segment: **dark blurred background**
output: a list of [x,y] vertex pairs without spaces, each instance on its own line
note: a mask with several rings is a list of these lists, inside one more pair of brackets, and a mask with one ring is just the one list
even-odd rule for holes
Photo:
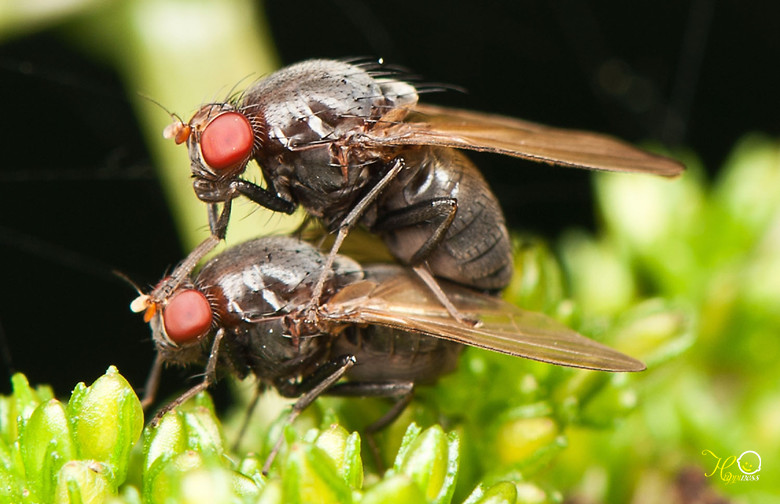
[[[386,62],[406,67],[425,81],[463,86],[467,93],[452,91],[423,96],[426,101],[515,116],[553,125],[606,132],[635,142],[652,141],[699,154],[708,172],[715,173],[736,140],[749,130],[779,134],[780,3],[705,0],[637,2],[514,1],[456,2],[365,2],[354,0],[325,0],[305,6],[298,2],[267,1],[264,9],[283,64],[314,57],[382,57]],[[4,120],[0,177],[0,254],[3,271],[0,282],[0,326],[5,340],[0,392],[9,391],[5,368],[24,371],[33,383],[53,383],[58,394],[66,395],[77,381],[97,378],[109,364],[116,364],[134,385],[141,386],[154,356],[147,326],[127,308],[136,293],[111,272],[117,269],[145,286],[156,281],[164,270],[184,256],[127,96],[139,90],[126,89],[111,68],[90,61],[52,32],[42,31],[0,44],[0,107]],[[553,239],[565,228],[597,226],[591,203],[588,174],[485,155],[475,156],[501,201],[511,226]]]

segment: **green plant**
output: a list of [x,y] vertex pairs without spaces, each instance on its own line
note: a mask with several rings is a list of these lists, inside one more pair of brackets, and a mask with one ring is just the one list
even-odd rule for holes
[[[225,439],[235,439],[250,397],[239,393],[237,407],[220,422],[206,393],[163,417],[157,428],[147,426],[138,444],[143,419],[138,399],[127,382],[112,368],[89,387],[79,384],[65,407],[45,388],[31,389],[22,375],[14,376],[14,395],[0,399],[3,423],[4,482],[8,497],[15,502],[105,502],[112,498],[122,502],[311,502],[315,497],[322,502],[556,502],[561,493],[541,477],[568,448],[568,433],[573,426],[611,429],[636,407],[635,377],[561,368],[471,348],[464,356],[458,372],[443,378],[435,387],[420,387],[415,400],[396,422],[375,437],[380,460],[375,462],[357,433],[384,412],[386,401],[321,398],[291,426],[285,425],[286,413],[264,401],[254,416],[238,450],[226,448]],[[563,297],[563,277],[557,262],[541,242],[525,240],[516,258],[523,271],[507,295],[536,309],[543,309],[576,325],[584,319],[571,301]],[[648,355],[689,336],[690,325],[679,309],[659,303],[630,310],[601,339],[622,345],[652,336],[642,351]],[[280,434],[286,441],[268,476],[259,472],[264,459]],[[240,390],[256,387],[252,382],[235,387]],[[668,320],[659,327],[651,321]],[[391,467],[384,473],[377,465]]]
[[[678,491],[686,467],[695,466],[710,490],[754,502],[777,500],[780,484],[759,471],[757,480],[740,481],[733,457],[751,450],[767,458],[764,470],[771,470],[771,454],[780,453],[780,417],[777,367],[780,291],[780,193],[780,148],[770,139],[750,135],[735,149],[720,178],[708,182],[692,156],[688,156],[689,171],[677,182],[625,175],[598,175],[595,183],[604,225],[596,236],[573,230],[558,245],[563,267],[539,240],[518,237],[518,274],[506,297],[525,307],[546,312],[592,336],[646,361],[649,370],[637,375],[610,375],[558,368],[472,349],[465,353],[458,371],[433,387],[421,388],[414,403],[376,442],[391,472],[379,474],[370,458],[360,454],[358,431],[388,407],[381,401],[320,400],[291,428],[281,428],[279,408],[260,409],[238,452],[224,447],[224,440],[235,438],[247,400],[239,400],[235,412],[218,420],[205,394],[167,417],[157,431],[145,430],[142,441],[129,448],[141,433],[142,418],[130,386],[112,369],[88,388],[78,386],[67,405],[58,402],[47,387],[31,388],[21,374],[13,377],[14,394],[0,399],[0,488],[3,502],[138,502],[145,501],[274,502],[329,495],[338,500],[420,502],[451,498],[456,502],[555,502],[566,496],[599,503],[667,499]],[[4,6],[1,28],[6,37],[49,24],[60,24],[60,35],[116,67],[127,82],[186,242],[193,246],[205,235],[205,211],[191,191],[180,149],[160,139],[167,116],[140,92],[185,115],[207,94],[272,70],[276,60],[259,15],[248,1],[92,0],[68,3],[70,11],[27,8],[30,2],[16,1]],[[268,478],[258,473],[268,446],[283,431],[288,443]],[[257,213],[250,219],[236,215],[229,238],[244,239],[269,220]]]
[[[780,493],[778,482],[764,474],[744,475],[735,462],[741,454],[753,451],[766,458],[780,451],[780,398],[776,384],[780,378],[774,361],[780,342],[780,284],[778,250],[780,231],[780,144],[775,140],[756,134],[747,136],[736,145],[716,180],[708,181],[694,156],[687,156],[688,173],[673,183],[640,177],[598,176],[595,185],[604,227],[596,238],[576,231],[563,238],[561,251],[576,299],[593,320],[587,326],[618,319],[641,297],[656,296],[689,306],[696,322],[695,341],[681,340],[665,349],[680,355],[667,365],[654,366],[655,358],[648,355],[648,375],[636,387],[642,398],[642,407],[615,432],[572,432],[580,449],[567,451],[560,460],[554,480],[559,485],[575,489],[586,500],[620,502],[652,495],[661,499],[676,493],[692,474],[696,485],[751,502],[774,502]],[[609,281],[603,280],[604,269],[611,271]],[[694,347],[680,354],[692,342]]]

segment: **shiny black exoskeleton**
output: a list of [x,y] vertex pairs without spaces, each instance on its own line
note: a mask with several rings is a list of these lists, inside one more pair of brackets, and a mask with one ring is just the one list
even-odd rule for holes
[[[212,237],[190,254],[168,283],[151,297],[163,299],[195,264],[226,233],[232,200],[240,194],[271,210],[292,213],[299,204],[338,235],[328,260],[333,258],[350,228],[360,223],[382,236],[391,253],[405,264],[419,266],[425,263],[434,275],[483,290],[497,291],[508,285],[513,269],[510,242],[501,208],[477,168],[457,149],[492,152],[561,166],[673,176],[684,170],[678,161],[648,153],[611,137],[583,131],[563,130],[507,117],[419,104],[417,88],[379,65],[354,64],[336,60],[310,60],[286,67],[261,80],[227,102],[203,105],[186,124],[178,119],[166,129],[166,136],[188,144],[195,193],[208,204]],[[255,160],[263,172],[265,188],[241,178],[250,160]],[[321,279],[315,289],[313,309],[321,287]]]
[[[463,344],[556,364],[608,371],[638,371],[645,368],[642,363],[591,340],[540,313],[525,311],[492,296],[445,282],[440,287],[457,309],[478,323],[468,326],[453,318],[416,274],[398,265],[365,266],[338,254],[330,270],[325,272],[317,320],[312,321],[304,316],[315,286],[320,282],[328,257],[309,244],[289,237],[264,237],[235,246],[211,259],[193,280],[181,283],[161,302],[145,294],[131,305],[137,311],[145,310],[158,352],[156,369],[164,363],[206,365],[205,379],[164,408],[155,418],[210,386],[221,373],[243,377],[251,373],[287,397],[300,397],[293,409],[292,418],[322,393],[361,396],[397,397],[401,399],[379,424],[383,425],[401,411],[415,384],[431,382],[454,369]],[[151,382],[144,401],[148,406],[157,386]]]

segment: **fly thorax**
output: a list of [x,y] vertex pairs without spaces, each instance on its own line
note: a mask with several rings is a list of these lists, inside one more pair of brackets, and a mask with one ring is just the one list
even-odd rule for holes
[[250,367],[259,378],[269,380],[296,374],[301,367],[306,367],[320,356],[327,345],[328,338],[314,337],[294,338],[287,334],[285,324],[279,319],[275,321],[256,324],[247,328]]

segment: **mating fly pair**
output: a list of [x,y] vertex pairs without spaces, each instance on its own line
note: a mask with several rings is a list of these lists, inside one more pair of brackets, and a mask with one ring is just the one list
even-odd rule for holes
[[[174,404],[207,387],[220,369],[242,375],[251,372],[306,404],[346,374],[354,381],[336,385],[357,395],[397,395],[422,378],[435,378],[455,362],[451,341],[562,365],[614,371],[636,371],[645,368],[641,363],[598,344],[541,315],[518,311],[505,303],[470,289],[495,292],[507,286],[513,271],[509,237],[500,206],[478,170],[459,149],[492,152],[561,166],[674,176],[684,169],[677,161],[645,152],[618,140],[593,133],[558,129],[510,118],[420,104],[416,87],[379,66],[313,59],[277,71],[226,102],[203,105],[186,124],[178,119],[164,131],[166,136],[187,144],[196,197],[207,203],[212,236],[195,249],[172,274],[134,304],[136,310],[145,310],[153,325],[160,362],[207,362],[206,379]],[[215,257],[194,280],[189,276],[197,263],[226,235],[232,200],[241,195],[267,208],[291,214],[299,204],[337,235],[329,254],[323,256],[305,244],[280,239],[252,241]],[[415,272],[411,274],[399,267],[363,268],[336,254],[346,235],[358,223],[380,236],[393,256]],[[196,323],[171,323],[179,299],[200,300],[183,312]],[[241,177],[252,159],[262,171],[265,189]]]
[[[482,290],[497,291],[507,286],[512,274],[511,245],[500,206],[481,174],[459,149],[493,152],[556,165],[590,169],[676,176],[684,169],[680,162],[644,151],[610,137],[587,132],[562,130],[511,118],[420,104],[416,87],[377,65],[359,65],[333,60],[309,60],[285,68],[264,78],[231,100],[203,105],[187,123],[177,119],[164,133],[178,143],[187,143],[195,193],[207,205],[212,236],[194,250],[166,282],[149,295],[158,303],[191,272],[197,262],[225,236],[233,198],[244,196],[266,208],[291,214],[299,204],[337,235],[328,259],[332,261],[348,231],[358,223],[380,236],[393,256],[425,277],[427,273]],[[253,159],[261,170],[266,185],[265,189],[240,177]]]

